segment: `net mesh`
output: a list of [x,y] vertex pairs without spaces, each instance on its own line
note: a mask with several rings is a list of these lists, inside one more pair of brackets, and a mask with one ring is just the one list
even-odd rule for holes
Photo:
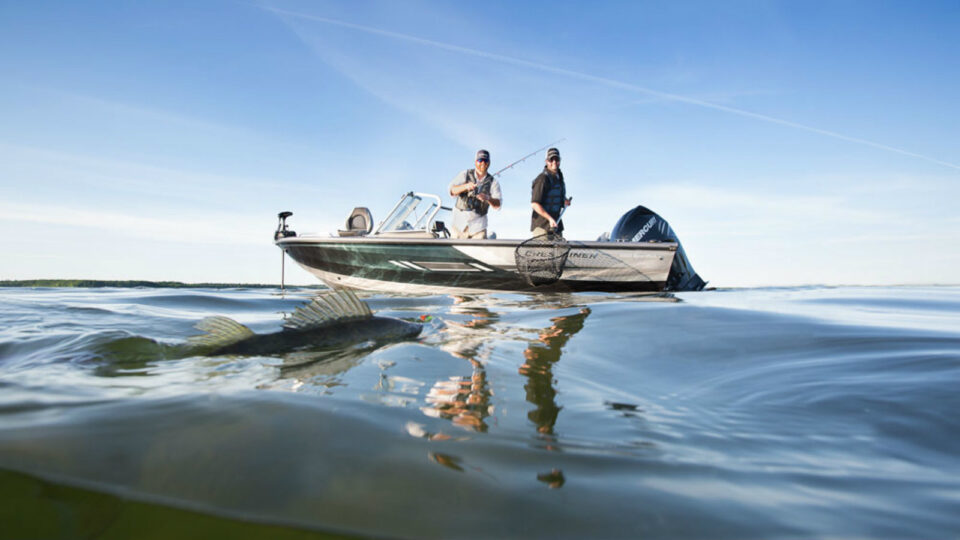
[[515,258],[517,270],[531,286],[538,286],[551,284],[557,282],[562,275],[566,261],[570,251],[570,245],[563,237],[555,233],[549,233],[544,235],[534,237],[527,240],[518,245],[515,251]]

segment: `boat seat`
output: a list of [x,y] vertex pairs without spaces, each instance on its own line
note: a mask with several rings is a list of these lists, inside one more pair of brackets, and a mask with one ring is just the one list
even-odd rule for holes
[[340,237],[349,236],[364,236],[368,234],[372,231],[373,225],[372,215],[368,208],[364,207],[356,207],[346,219],[346,230],[337,230]]

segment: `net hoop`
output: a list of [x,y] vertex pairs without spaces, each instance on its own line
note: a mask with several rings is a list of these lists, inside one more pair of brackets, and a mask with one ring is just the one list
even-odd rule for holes
[[552,284],[560,280],[571,248],[570,244],[558,233],[549,232],[543,235],[533,237],[519,244],[515,250],[515,259],[517,271],[531,287],[535,287]]

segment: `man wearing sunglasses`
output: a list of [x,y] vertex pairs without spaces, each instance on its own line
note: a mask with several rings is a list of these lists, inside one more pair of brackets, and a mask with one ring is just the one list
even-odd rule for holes
[[560,169],[560,157],[558,149],[552,148],[547,150],[545,165],[543,172],[534,179],[532,186],[531,206],[533,210],[531,218],[531,229],[533,236],[542,236],[551,231],[562,234],[563,228],[563,222],[559,221],[560,215],[565,207],[571,205],[572,197],[566,198],[565,184],[562,171]]
[[449,187],[450,195],[456,197],[452,222],[452,237],[456,239],[484,239],[487,235],[487,214],[490,207],[499,210],[501,206],[502,195],[499,183],[493,176],[487,174],[490,162],[489,151],[481,149],[476,152],[475,169],[468,169],[460,173],[454,178]]

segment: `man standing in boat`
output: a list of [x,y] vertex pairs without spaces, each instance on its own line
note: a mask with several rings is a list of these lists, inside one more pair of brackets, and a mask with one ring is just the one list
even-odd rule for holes
[[557,148],[551,148],[547,150],[545,165],[543,172],[534,179],[532,186],[531,206],[533,210],[531,220],[531,230],[534,237],[547,234],[550,230],[555,229],[558,234],[563,232],[563,223],[559,219],[563,209],[571,204],[572,198],[566,198],[565,184],[562,171],[560,169],[560,156]]
[[468,169],[460,173],[454,178],[449,187],[450,195],[456,197],[452,223],[452,237],[456,239],[484,239],[487,235],[487,214],[490,207],[499,210],[501,206],[502,195],[499,183],[493,176],[487,174],[490,162],[489,151],[481,149],[476,152],[475,169]]

